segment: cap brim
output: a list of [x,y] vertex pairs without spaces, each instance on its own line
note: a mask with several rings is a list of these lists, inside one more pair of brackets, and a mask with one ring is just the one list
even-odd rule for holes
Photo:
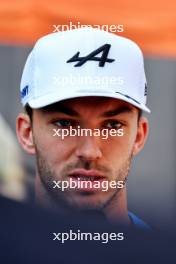
[[45,95],[40,97],[40,98],[33,99],[28,101],[29,106],[34,109],[42,108],[49,105],[65,100],[81,97],[96,96],[101,97],[105,97],[117,99],[122,100],[148,113],[150,113],[151,112],[149,108],[144,104],[135,102],[134,99],[130,98],[128,98],[125,96],[121,94],[115,93],[117,94],[105,93],[98,93],[93,92],[85,93],[75,93],[74,91],[74,94],[70,94],[67,96],[61,97],[58,93],[56,94]]

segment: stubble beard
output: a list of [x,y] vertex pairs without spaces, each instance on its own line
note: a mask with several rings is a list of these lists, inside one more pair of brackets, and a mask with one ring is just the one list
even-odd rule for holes
[[[92,210],[96,210],[101,211],[107,207],[115,200],[118,202],[118,196],[120,196],[123,189],[112,189],[108,192],[102,192],[105,197],[97,197],[97,200],[92,203],[91,199],[89,199],[91,194],[85,193],[75,197],[72,190],[71,196],[69,190],[62,191],[58,188],[54,189],[53,186],[53,181],[57,180],[65,180],[65,176],[73,169],[79,168],[83,168],[88,170],[93,169],[99,170],[101,172],[110,174],[110,170],[105,167],[101,166],[92,166],[91,162],[78,161],[77,164],[70,164],[64,167],[61,173],[61,177],[58,179],[58,177],[51,166],[47,162],[40,151],[36,147],[37,171],[37,177],[39,177],[43,188],[45,189],[46,194],[46,206],[54,209],[60,211],[71,211]],[[115,173],[116,177],[115,181],[122,181],[126,182],[129,171],[132,158],[132,154],[130,154],[127,159],[123,162],[122,166]],[[83,198],[84,199],[84,203],[81,202]]]

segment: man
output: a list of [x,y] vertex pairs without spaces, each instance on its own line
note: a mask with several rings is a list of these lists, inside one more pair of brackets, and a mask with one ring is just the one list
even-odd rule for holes
[[[132,41],[107,32],[88,28],[50,34],[40,39],[28,57],[23,73],[20,90],[22,103],[27,113],[20,113],[17,119],[17,133],[19,141],[25,151],[36,156],[37,161],[36,182],[36,199],[39,204],[65,212],[86,209],[100,210],[110,222],[121,223],[130,226],[146,228],[148,225],[127,210],[126,182],[132,158],[142,150],[148,134],[148,120],[142,116],[142,111],[151,112],[146,106],[147,89],[142,54],[138,46]],[[86,131],[94,133],[79,134],[78,130]],[[103,186],[104,182],[108,183],[108,188],[104,191]],[[63,182],[67,184],[65,189],[60,188]],[[72,137],[71,130],[78,131]],[[89,185],[82,187],[84,183],[89,181]],[[71,183],[75,184],[76,188],[71,188]]]

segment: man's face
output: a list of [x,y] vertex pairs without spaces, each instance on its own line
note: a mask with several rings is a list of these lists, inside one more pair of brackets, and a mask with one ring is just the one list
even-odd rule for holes
[[[110,188],[106,191],[92,188],[86,189],[77,188],[73,189],[68,188],[63,191],[58,188],[53,189],[53,181],[68,181],[72,179],[76,181],[80,180],[103,181],[124,181],[128,174],[132,156],[138,152],[136,145],[140,139],[140,132],[141,128],[140,121],[138,123],[138,110],[131,105],[120,100],[108,98],[88,97],[67,100],[53,105],[45,109],[37,110],[33,110],[32,132],[36,154],[38,175],[41,182],[51,198],[59,205],[61,203],[71,208],[98,209],[105,207],[107,205],[121,193],[122,189],[114,188]],[[76,129],[76,127],[102,130],[103,129],[123,129],[123,136],[110,136],[106,139],[96,136],[68,136],[63,139],[57,136],[53,136],[53,130],[70,128],[71,126]]]

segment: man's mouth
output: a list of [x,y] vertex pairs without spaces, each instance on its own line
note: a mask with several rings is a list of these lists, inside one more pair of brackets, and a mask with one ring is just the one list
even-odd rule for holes
[[75,178],[81,181],[97,181],[103,178],[100,177],[93,176],[89,177],[85,177],[83,174],[83,176],[79,175],[75,176],[77,175],[71,177],[74,178]]
[[80,169],[76,169],[70,173],[68,177],[75,178],[86,181],[93,181],[103,179],[106,177],[103,174],[96,170],[90,170]]
[[79,169],[75,169],[68,175],[72,180],[78,183],[78,182],[82,183],[83,182],[88,182],[88,181],[92,183],[91,187],[90,185],[85,188],[83,184],[80,188],[80,185],[77,186],[77,189],[81,189],[83,191],[92,191],[97,190],[100,188],[95,188],[95,185],[98,181],[99,183],[102,182],[106,178],[103,174],[96,170],[91,170]]

